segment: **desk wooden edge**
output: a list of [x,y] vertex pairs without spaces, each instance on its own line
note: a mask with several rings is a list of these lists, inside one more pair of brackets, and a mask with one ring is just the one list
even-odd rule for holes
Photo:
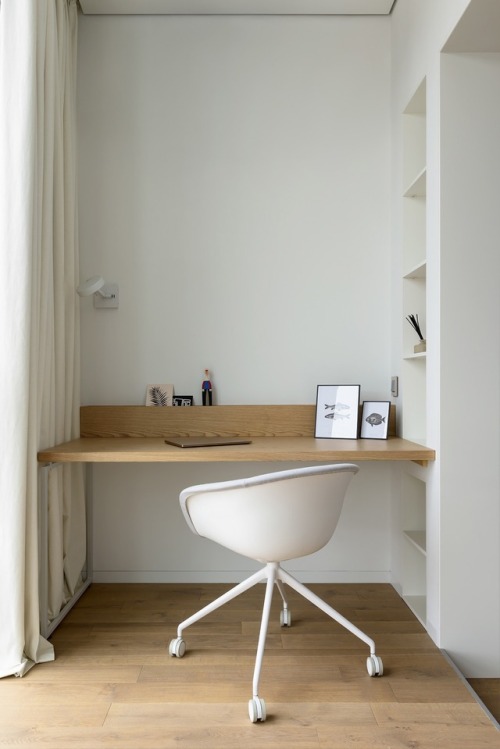
[[412,461],[424,466],[435,459],[435,452],[429,448],[398,438],[390,438],[386,441],[370,440],[317,440],[311,437],[291,438],[255,437],[249,445],[182,449],[165,444],[162,438],[126,438],[81,438],[43,450],[38,453],[38,460],[42,463],[60,462],[64,463],[139,462],[274,462],[323,462]]

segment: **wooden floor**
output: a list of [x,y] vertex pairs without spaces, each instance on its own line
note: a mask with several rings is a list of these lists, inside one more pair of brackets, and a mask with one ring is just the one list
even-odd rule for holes
[[463,749],[500,748],[500,733],[390,585],[313,585],[313,589],[374,638],[385,668],[383,677],[370,678],[366,671],[367,646],[291,591],[292,627],[279,628],[279,597],[274,603],[261,683],[261,695],[267,701],[268,721],[251,725],[247,714],[263,590],[260,585],[184,632],[188,651],[183,659],[171,658],[166,650],[170,639],[175,636],[177,623],[228,587],[219,585],[92,585],[52,637],[57,661],[36,666],[25,677],[0,680],[0,749],[28,746],[46,749],[167,749],[173,747],[227,749],[269,748],[320,749]]
[[500,678],[472,678],[467,680],[471,687],[491,714],[496,723],[500,725]]

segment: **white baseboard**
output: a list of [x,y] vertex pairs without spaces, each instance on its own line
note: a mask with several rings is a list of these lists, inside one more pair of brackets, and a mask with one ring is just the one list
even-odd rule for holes
[[[99,583],[238,583],[255,572],[258,567],[252,569],[235,571],[221,570],[98,570],[93,571],[93,581]],[[370,571],[288,570],[303,583],[389,583],[389,571]]]

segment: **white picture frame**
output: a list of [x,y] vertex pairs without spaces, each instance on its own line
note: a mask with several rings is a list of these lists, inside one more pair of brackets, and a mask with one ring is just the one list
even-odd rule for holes
[[360,397],[360,385],[317,385],[315,433],[315,438],[342,439],[357,439]]

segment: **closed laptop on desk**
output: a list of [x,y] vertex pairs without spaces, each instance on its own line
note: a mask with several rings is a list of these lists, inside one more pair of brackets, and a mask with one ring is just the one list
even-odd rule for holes
[[184,437],[170,437],[165,439],[165,443],[175,446],[183,448],[219,446],[234,445],[251,444],[251,440],[246,438],[236,437],[223,437],[201,436],[196,437],[190,436]]

